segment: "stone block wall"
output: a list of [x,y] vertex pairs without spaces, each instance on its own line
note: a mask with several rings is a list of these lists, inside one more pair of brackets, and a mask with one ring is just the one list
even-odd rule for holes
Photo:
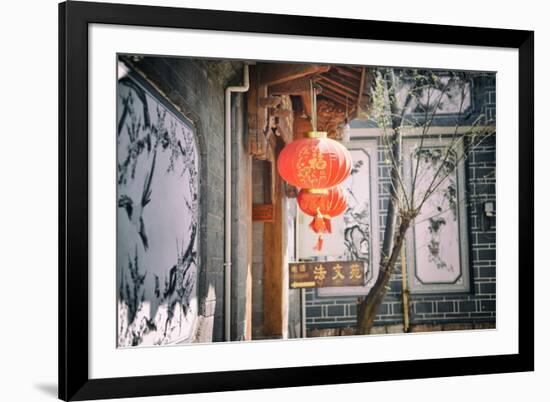
[[[199,249],[200,266],[198,279],[200,324],[196,339],[202,342],[224,340],[223,304],[224,300],[224,127],[224,93],[227,86],[240,84],[242,79],[242,63],[228,61],[224,62],[182,58],[138,57],[128,56],[127,60],[148,81],[177,109],[192,122],[196,128],[200,147],[200,197],[201,203]],[[234,246],[234,269],[233,274],[240,291],[247,252],[241,244]],[[232,336],[240,339],[245,326],[242,299],[233,299],[235,319]],[[233,127],[236,140],[234,157],[240,157],[242,150],[238,143],[242,141],[242,133],[245,128],[241,117]],[[236,238],[240,238],[246,214],[242,211],[236,211],[234,225]],[[243,166],[234,165],[236,170],[247,174],[246,161],[239,161]],[[233,116],[242,116],[243,101],[239,100],[237,110]],[[242,182],[237,179],[238,186],[242,186]],[[234,187],[234,191],[240,190]]]

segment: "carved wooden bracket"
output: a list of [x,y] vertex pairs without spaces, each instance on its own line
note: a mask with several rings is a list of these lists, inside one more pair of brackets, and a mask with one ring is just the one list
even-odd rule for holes
[[[287,144],[297,138],[302,138],[306,132],[312,131],[311,119],[312,111],[310,88],[312,79],[321,89],[317,94],[317,130],[327,132],[329,137],[338,139],[340,135],[339,128],[345,121],[347,107],[347,117],[351,119],[370,108],[371,99],[369,95],[373,80],[371,72],[364,67],[350,66],[335,66],[308,64],[270,63],[258,63],[250,68],[251,87],[248,96],[249,153],[258,159],[268,159],[269,145],[269,136],[278,136]],[[292,98],[300,106],[294,111]]]

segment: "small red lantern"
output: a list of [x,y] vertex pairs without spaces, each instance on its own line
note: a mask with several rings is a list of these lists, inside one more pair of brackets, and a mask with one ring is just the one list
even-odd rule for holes
[[313,221],[309,225],[314,232],[320,234],[317,244],[314,249],[321,250],[323,242],[322,233],[331,233],[332,231],[330,219],[343,213],[347,207],[347,193],[343,190],[341,186],[336,186],[329,189],[303,189],[298,193],[297,200],[300,209],[305,213],[313,217]]
[[285,181],[299,188],[322,189],[333,187],[344,181],[350,173],[352,164],[352,159],[348,150],[338,142],[326,137],[326,132],[315,132],[309,132],[307,138],[296,140],[285,146],[278,158],[277,165],[279,173]]

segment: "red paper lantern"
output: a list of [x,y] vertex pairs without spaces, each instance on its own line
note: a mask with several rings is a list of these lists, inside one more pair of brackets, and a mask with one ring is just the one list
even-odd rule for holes
[[350,173],[352,165],[352,159],[348,150],[337,141],[327,138],[325,132],[309,132],[307,138],[296,140],[285,146],[278,158],[277,165],[279,173],[285,181],[299,188],[322,189],[330,188],[344,181]]
[[322,249],[323,242],[322,233],[332,233],[331,223],[330,219],[343,213],[346,209],[348,196],[341,186],[336,186],[329,189],[319,190],[321,189],[303,189],[298,193],[297,200],[300,209],[305,213],[313,217],[313,219],[309,226],[316,233],[320,234],[317,244],[314,248],[318,251]]

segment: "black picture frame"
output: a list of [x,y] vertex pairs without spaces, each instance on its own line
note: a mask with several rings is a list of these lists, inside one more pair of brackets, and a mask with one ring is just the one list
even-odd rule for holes
[[[236,12],[135,5],[127,5],[71,1],[59,4],[59,398],[66,400],[79,400],[176,394],[390,380],[528,371],[534,370],[534,61],[534,32],[528,31],[451,26]],[[184,28],[237,32],[264,33],[427,43],[515,48],[519,50],[519,149],[519,258],[518,262],[519,292],[519,342],[517,354],[320,366],[117,378],[89,379],[88,318],[82,311],[88,311],[88,263],[89,259],[88,212],[88,25],[92,23],[157,27]]]

